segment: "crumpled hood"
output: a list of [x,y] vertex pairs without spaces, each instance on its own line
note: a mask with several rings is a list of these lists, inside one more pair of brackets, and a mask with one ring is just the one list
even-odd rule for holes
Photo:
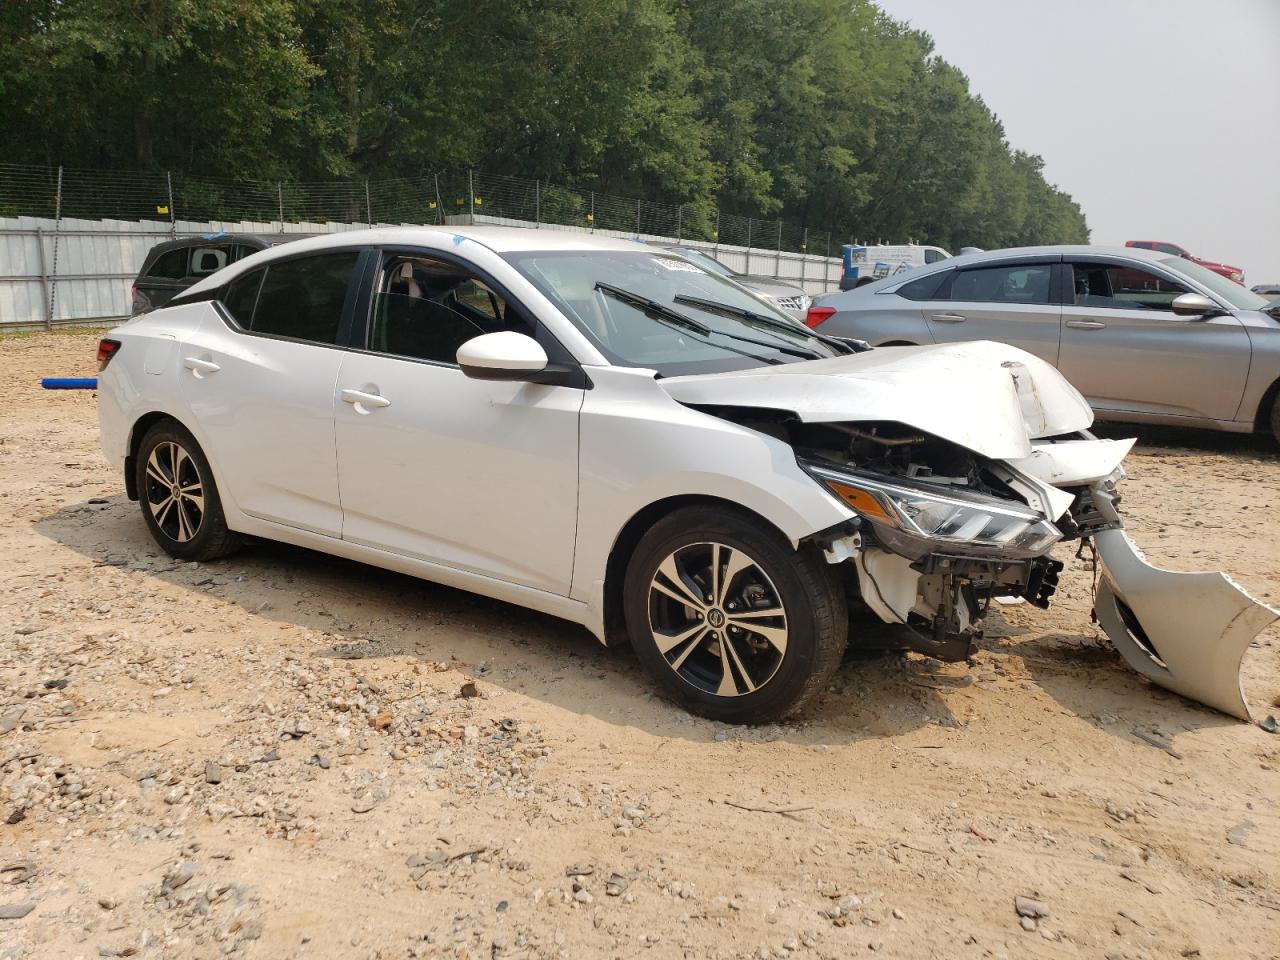
[[1032,455],[1032,439],[1078,431],[1092,424],[1093,414],[1086,401],[1048,362],[1015,347],[986,341],[912,347],[883,347],[859,354],[724,373],[667,378],[658,382],[676,401],[693,406],[739,406],[790,411],[806,422],[896,421],[953,442],[992,459],[1019,459]]

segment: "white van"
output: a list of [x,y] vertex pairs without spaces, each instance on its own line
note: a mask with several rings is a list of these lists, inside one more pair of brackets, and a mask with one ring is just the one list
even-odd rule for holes
[[909,244],[868,246],[853,244],[842,246],[843,267],[839,286],[841,290],[848,290],[914,267],[934,263],[952,256],[947,250],[937,246]]

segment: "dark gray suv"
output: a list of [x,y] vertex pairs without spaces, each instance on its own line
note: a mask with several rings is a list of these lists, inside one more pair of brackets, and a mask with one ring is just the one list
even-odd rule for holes
[[253,253],[281,243],[300,238],[308,234],[259,235],[218,233],[172,240],[159,243],[148,252],[132,290],[132,315],[141,314],[167,305],[172,298],[204,277]]

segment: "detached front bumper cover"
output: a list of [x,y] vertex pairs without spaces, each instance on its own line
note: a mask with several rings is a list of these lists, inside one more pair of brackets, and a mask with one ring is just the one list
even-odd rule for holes
[[1141,552],[1120,528],[1095,532],[1101,574],[1095,602],[1096,618],[1130,666],[1158,685],[1245,721],[1252,719],[1243,694],[1240,673],[1243,656],[1256,635],[1280,617],[1279,612],[1256,600],[1221,572],[1184,573],[1165,570],[1147,563]]

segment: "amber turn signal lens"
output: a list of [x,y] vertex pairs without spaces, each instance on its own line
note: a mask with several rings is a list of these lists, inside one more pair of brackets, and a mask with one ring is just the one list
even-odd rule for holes
[[832,480],[826,480],[826,485],[843,501],[853,509],[864,516],[891,524],[896,525],[898,521],[896,516],[887,509],[877,498],[867,491]]

